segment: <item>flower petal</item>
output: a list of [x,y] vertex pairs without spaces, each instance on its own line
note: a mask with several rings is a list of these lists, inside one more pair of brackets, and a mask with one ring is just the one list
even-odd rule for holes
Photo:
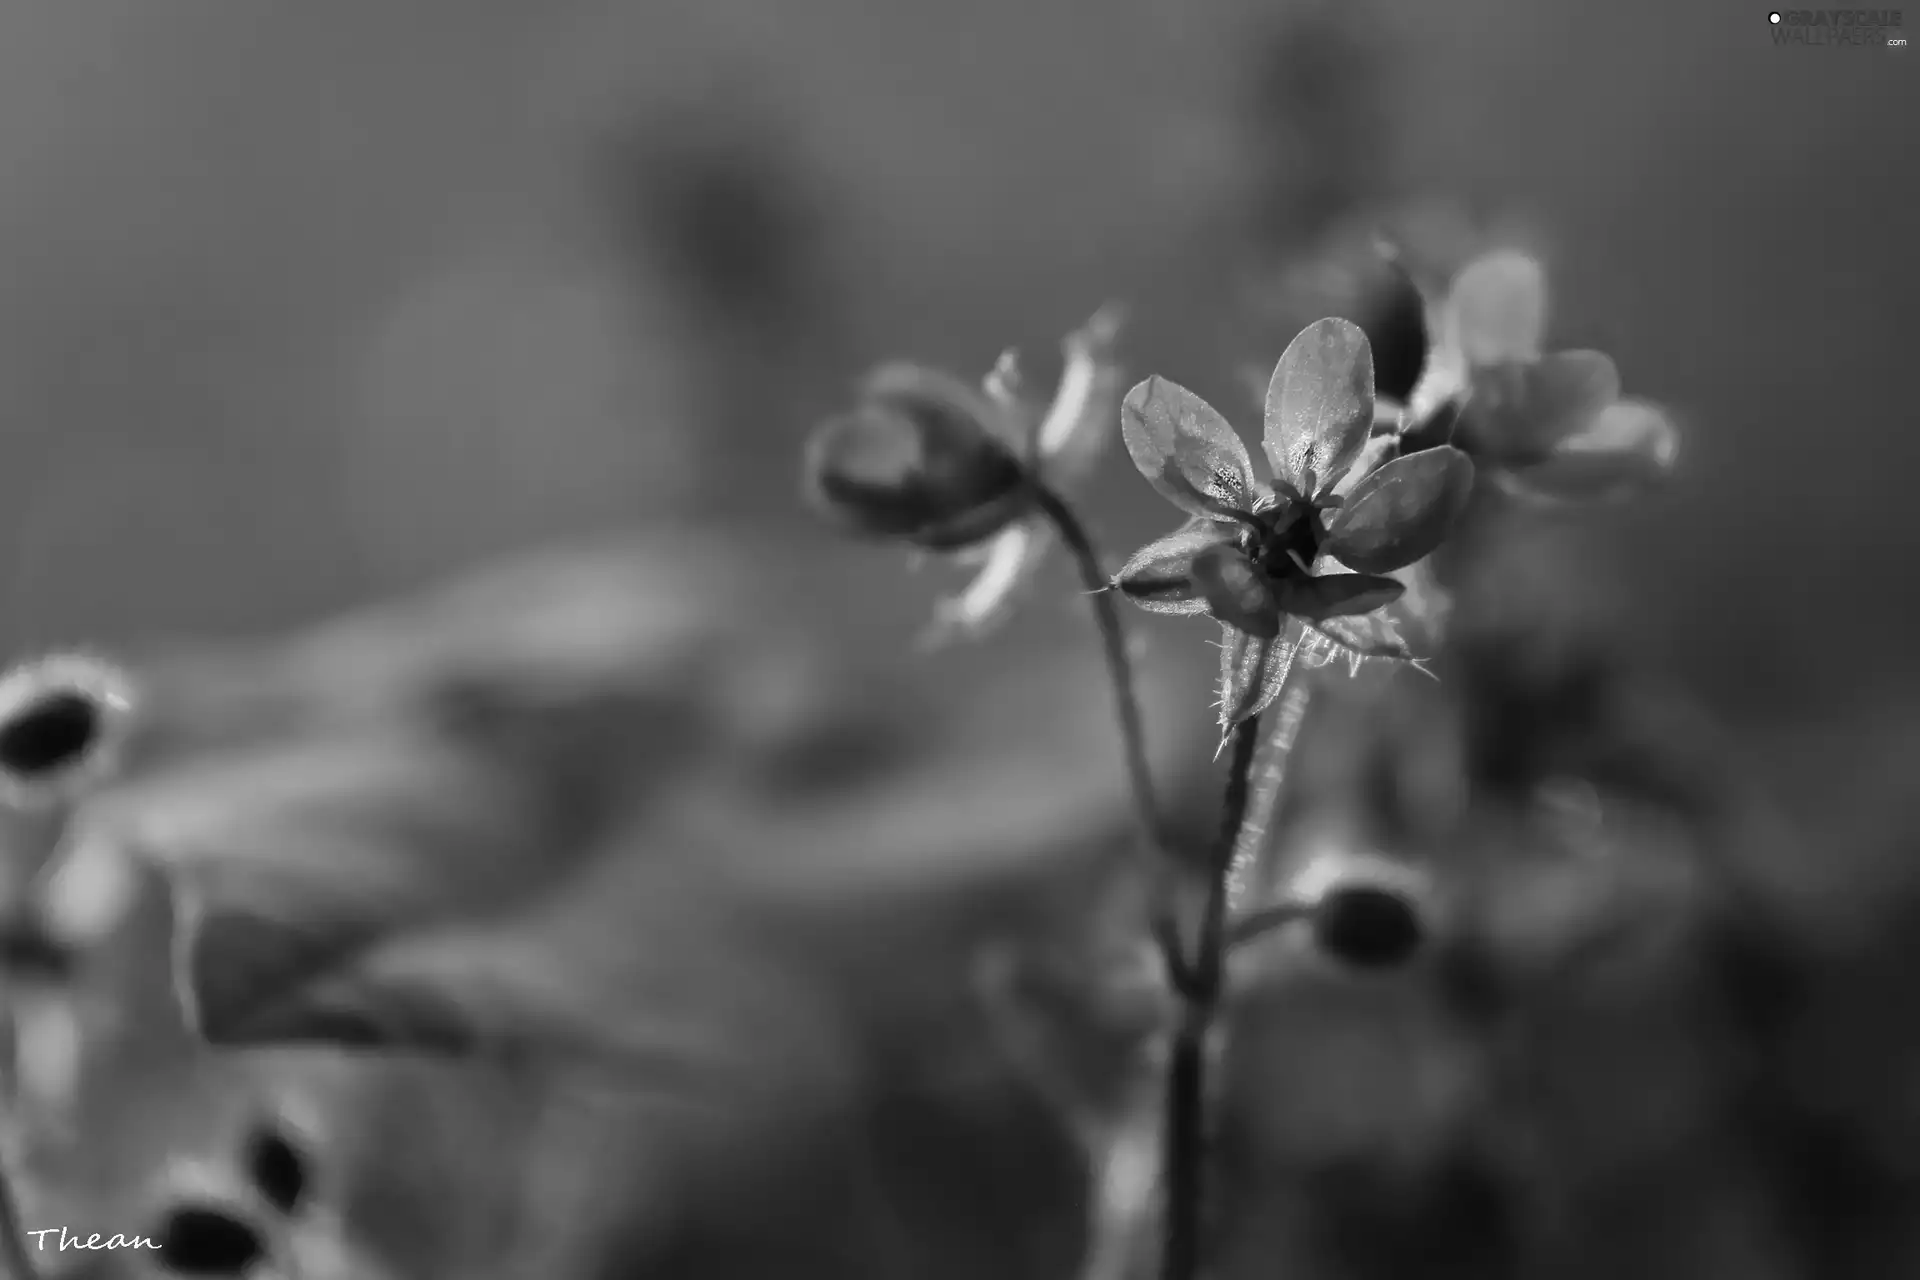
[[1114,576],[1113,585],[1132,602],[1147,611],[1177,615],[1192,615],[1206,612],[1208,606],[1192,576],[1194,558],[1211,547],[1230,544],[1236,533],[1234,526],[1204,517],[1195,517],[1175,531],[1141,548]]
[[937,643],[965,638],[977,639],[1005,619],[1019,590],[1033,578],[1052,542],[1051,527],[1043,520],[1029,518],[1013,522],[976,549],[980,556],[975,576],[962,590],[935,602],[933,630],[930,640]]
[[1347,496],[1343,506],[1329,522],[1322,543],[1323,549],[1360,573],[1385,574],[1430,554],[1447,535],[1472,493],[1473,462],[1457,448],[1442,446],[1398,458],[1367,475]]
[[1548,295],[1544,269],[1534,257],[1516,250],[1497,250],[1477,258],[1457,273],[1448,298],[1446,341],[1473,366],[1530,360],[1539,355],[1547,321]]
[[1369,437],[1351,468],[1333,489],[1330,496],[1320,503],[1321,509],[1334,509],[1351,499],[1351,495],[1371,474],[1401,454],[1400,439],[1392,428],[1383,430],[1376,425],[1376,433]]
[[1469,396],[1461,411],[1461,434],[1466,448],[1484,458],[1516,467],[1540,462],[1565,439],[1586,429],[1619,396],[1620,380],[1613,360],[1598,351],[1570,351],[1552,354],[1532,363],[1481,367],[1474,372]]
[[1028,394],[1026,380],[1017,349],[1010,348],[1003,351],[982,381],[982,390],[1000,411],[996,434],[1017,456],[1026,457],[1031,449],[1039,414]]
[[1222,544],[1205,549],[1192,560],[1192,579],[1217,620],[1257,636],[1270,638],[1279,635],[1283,622],[1282,613],[1276,600],[1274,587],[1238,547]]
[[1112,436],[1112,425],[1121,384],[1122,369],[1113,354],[1123,316],[1119,308],[1111,305],[1097,312],[1088,322],[1067,336],[1063,343],[1065,362],[1056,392],[1036,430],[1035,446],[1051,484],[1073,488],[1089,478]]
[[1533,421],[1533,440],[1540,446],[1550,448],[1591,426],[1600,414],[1619,399],[1621,384],[1615,361],[1601,351],[1577,350],[1548,354],[1528,370],[1526,408]]
[[[1336,617],[1307,622],[1306,626],[1352,655],[1410,661],[1430,657],[1438,651],[1452,608],[1452,597],[1440,586],[1430,560],[1420,560],[1391,575],[1406,588],[1400,598],[1366,615]],[[1315,564],[1318,572],[1338,572],[1342,566],[1328,555]]]
[[1279,696],[1283,689],[1293,649],[1292,641],[1282,638],[1265,638],[1251,635],[1233,626],[1224,626],[1222,644],[1220,726],[1225,729],[1261,713]]
[[1266,397],[1264,447],[1277,481],[1305,497],[1316,498],[1334,489],[1355,461],[1372,429],[1374,418],[1374,370],[1371,350],[1364,331],[1350,321],[1328,317],[1305,328],[1288,346],[1273,371]]
[[1286,579],[1276,584],[1276,593],[1282,610],[1309,622],[1318,622],[1329,618],[1369,613],[1398,599],[1404,592],[1404,584],[1390,577],[1366,574],[1338,573]]
[[1671,419],[1659,406],[1640,400],[1625,400],[1606,407],[1586,430],[1564,440],[1543,463],[1526,469],[1517,479],[1524,487],[1544,497],[1562,501],[1593,501],[1628,496],[1661,480],[1671,471],[1678,453],[1679,433]]
[[925,424],[923,428],[931,435],[965,437],[978,431],[1003,444],[1007,441],[1002,403],[983,386],[976,386],[941,369],[906,361],[892,361],[873,368],[859,383],[858,399],[886,405]]
[[1249,509],[1254,485],[1250,456],[1244,444],[1218,412],[1197,395],[1157,375],[1135,385],[1122,402],[1123,435],[1134,464],[1161,495],[1192,515],[1221,515]]

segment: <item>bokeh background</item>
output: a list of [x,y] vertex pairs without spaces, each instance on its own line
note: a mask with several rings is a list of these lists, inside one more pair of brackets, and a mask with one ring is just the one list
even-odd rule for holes
[[[1775,48],[1760,13],[1728,2],[1330,5],[1333,54],[1289,55],[1274,44],[1311,6],[1226,0],[1050,0],[629,3],[255,4],[89,0],[0,10],[0,350],[3,621],[8,644],[271,628],[529,541],[701,507],[774,529],[801,522],[789,475],[801,433],[868,361],[896,354],[979,368],[1006,344],[1046,353],[1061,330],[1110,295],[1134,305],[1133,360],[1225,398],[1233,362],[1255,347],[1240,304],[1250,260],[1297,241],[1346,203],[1436,193],[1490,220],[1522,220],[1551,251],[1561,336],[1614,351],[1632,388],[1675,404],[1689,424],[1686,482],[1670,501],[1595,535],[1629,569],[1643,627],[1726,712],[1757,717],[1885,698],[1911,684],[1908,477],[1919,461],[1902,372],[1920,327],[1908,156],[1918,119],[1913,59],[1893,50]],[[1150,497],[1115,473],[1110,537],[1140,533]]]
[[[1920,461],[1907,374],[1920,333],[1920,269],[1907,242],[1919,211],[1920,69],[1906,50],[1775,48],[1762,12],[1729,3],[1227,0],[689,0],[670,2],[7,0],[0,21],[0,643],[19,653],[61,644],[214,646],[221,689],[246,683],[230,651],[520,549],[620,530],[745,554],[746,616],[819,635],[848,667],[794,715],[885,707],[908,726],[861,727],[908,764],[871,793],[815,778],[830,800],[726,822],[737,776],[689,792],[701,839],[738,847],[808,832],[779,882],[776,941],[734,900],[764,866],[640,871],[608,933],[667,937],[695,976],[642,1012],[760,1044],[751,1151],[799,1150],[746,1223],[725,1181],[662,1274],[918,1275],[1062,1274],[1071,1239],[1009,1235],[1025,1204],[973,1205],[1033,1118],[998,1101],[969,1116],[871,1110],[872,1056],[944,1060],[939,1019],[858,1032],[874,1009],[924,1006],[948,919],[918,888],[887,932],[834,931],[844,901],[889,902],[860,856],[938,827],[989,866],[1118,838],[1083,821],[1112,796],[1097,673],[1059,656],[1086,639],[1063,567],[1056,597],[972,651],[899,660],[937,585],[819,531],[797,494],[802,437],[872,361],[898,356],[982,371],[1008,345],[1047,361],[1060,335],[1109,298],[1129,304],[1128,360],[1235,406],[1245,362],[1273,359],[1284,339],[1254,298],[1327,233],[1432,198],[1471,226],[1520,229],[1552,265],[1559,344],[1611,351],[1631,391],[1670,404],[1687,429],[1681,475],[1657,500],[1585,523],[1579,565],[1624,602],[1623,631],[1771,761],[1787,792],[1900,780],[1919,724],[1909,485]],[[593,1080],[569,1079],[524,1117],[500,1080],[429,1073],[319,1087],[373,1141],[360,1229],[380,1236],[386,1262],[465,1274],[575,1273],[470,1233],[491,1212],[479,1192],[382,1183],[379,1170],[487,1175],[537,1149],[567,1164],[598,1124]],[[94,1148],[66,1210],[134,1215],[171,1151],[214,1152],[291,1077],[201,1055],[157,988],[164,909],[114,962],[148,1001],[92,1095]],[[385,768],[386,731],[353,718],[387,688],[379,663],[305,671],[298,652],[270,668],[317,681],[283,699],[297,722],[320,701],[348,702],[319,748],[243,745],[202,770],[253,807],[209,819],[208,848],[294,830],[330,857],[342,808],[390,802],[435,834],[442,763],[467,787],[518,775],[462,757]],[[1168,770],[1206,738],[1211,651],[1189,633],[1149,628]],[[597,1189],[556,1187],[539,1205],[598,1241],[646,1186],[685,1179],[645,1124]],[[1628,1046],[1680,1025],[1659,1065],[1609,1068],[1623,1090],[1691,1057],[1691,990],[1574,1041]],[[1116,455],[1089,506],[1111,549],[1161,530],[1165,511]],[[1404,1053],[1360,1032],[1351,1055],[1309,1003],[1300,1030],[1329,1089],[1368,1062],[1393,1098]],[[867,1164],[777,1127],[812,1105],[898,1136]],[[413,620],[448,636],[474,635],[538,598],[505,593]],[[578,979],[602,938],[562,912],[532,936],[586,942],[527,971]],[[885,735],[934,732],[910,688],[977,704],[922,757]],[[714,753],[785,750],[724,737],[781,716],[744,693]],[[1726,1181],[1677,1160],[1637,1205]],[[850,988],[918,945],[886,993]],[[930,1236],[892,1237],[900,1202]],[[1051,789],[1029,808],[1007,798],[1042,776]],[[907,876],[941,865],[937,838]]]

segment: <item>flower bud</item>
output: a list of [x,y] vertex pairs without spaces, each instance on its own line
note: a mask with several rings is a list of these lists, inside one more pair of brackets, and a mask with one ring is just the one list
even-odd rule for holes
[[822,424],[809,443],[806,472],[813,502],[829,516],[862,535],[903,540],[931,550],[954,550],[982,541],[1025,512],[1033,500],[1025,469],[1004,439],[1001,410],[981,392],[935,371],[904,365],[885,367],[869,379],[859,406]]
[[1408,401],[1427,364],[1431,341],[1427,321],[1427,302],[1396,254],[1382,247],[1365,273],[1355,316],[1351,317],[1367,336],[1374,359],[1376,394],[1401,405]]
[[1331,887],[1320,900],[1313,914],[1314,934],[1317,944],[1327,956],[1356,968],[1385,969],[1406,963],[1420,947],[1425,930],[1417,906],[1405,893],[1384,885],[1360,883]]

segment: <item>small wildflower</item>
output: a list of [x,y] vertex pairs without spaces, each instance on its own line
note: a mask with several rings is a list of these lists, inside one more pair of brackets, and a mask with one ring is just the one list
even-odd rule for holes
[[1274,479],[1271,489],[1255,477],[1247,448],[1222,417],[1200,397],[1162,378],[1151,378],[1131,390],[1121,408],[1125,440],[1134,462],[1158,492],[1190,515],[1185,525],[1141,550],[1116,574],[1113,585],[1140,607],[1158,613],[1212,616],[1226,626],[1222,724],[1232,724],[1258,713],[1276,697],[1289,650],[1281,639],[1289,617],[1362,655],[1408,658],[1413,655],[1389,632],[1360,620],[1403,596],[1407,584],[1388,575],[1412,565],[1438,547],[1471,491],[1473,468],[1465,454],[1444,446],[1355,475],[1375,419],[1375,375],[1369,341],[1357,324],[1331,317],[1311,325],[1290,343],[1268,382],[1263,443]]
[[1454,277],[1434,320],[1438,336],[1418,385],[1411,394],[1400,452],[1407,456],[1446,442],[1471,455],[1490,482],[1508,496],[1546,503],[1599,500],[1630,496],[1665,477],[1677,455],[1678,433],[1666,412],[1650,402],[1622,397],[1619,373],[1610,356],[1589,349],[1542,353],[1549,311],[1546,278],[1537,259],[1515,250],[1496,250],[1472,260]]
[[909,364],[884,365],[864,382],[857,408],[824,424],[810,442],[807,470],[815,505],[853,531],[952,556],[977,571],[965,589],[936,603],[934,637],[981,633],[1003,618],[1017,591],[1031,579],[1051,541],[1051,530],[1035,499],[1035,480],[1056,492],[1077,489],[1091,476],[1107,437],[1121,378],[1113,353],[1121,318],[1118,308],[1108,306],[1064,340],[1064,368],[1052,400],[1043,409],[1027,399],[1015,352],[1005,352],[978,389],[945,373]]

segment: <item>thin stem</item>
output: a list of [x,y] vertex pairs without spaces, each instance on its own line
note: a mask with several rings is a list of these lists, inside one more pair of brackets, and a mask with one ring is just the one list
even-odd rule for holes
[[5,1160],[5,1153],[0,1151],[0,1268],[8,1280],[36,1280],[37,1272],[25,1242],[25,1229],[21,1219],[18,1201],[13,1188],[13,1180]]
[[1235,725],[1220,830],[1208,866],[1207,891],[1194,954],[1178,966],[1187,979],[1182,989],[1183,1014],[1172,1045],[1165,1109],[1166,1202],[1160,1280],[1193,1280],[1199,1271],[1205,1193],[1203,1184],[1206,1138],[1206,1076],[1207,1046],[1224,983],[1227,930],[1227,875],[1247,811],[1252,767],[1260,736],[1258,715]]
[[1068,549],[1092,603],[1115,703],[1136,816],[1155,849],[1167,848],[1166,835],[1148,761],[1135,677],[1119,612],[1110,583],[1085,528],[1064,499],[1036,479],[1032,483],[1038,507],[1056,529]]

